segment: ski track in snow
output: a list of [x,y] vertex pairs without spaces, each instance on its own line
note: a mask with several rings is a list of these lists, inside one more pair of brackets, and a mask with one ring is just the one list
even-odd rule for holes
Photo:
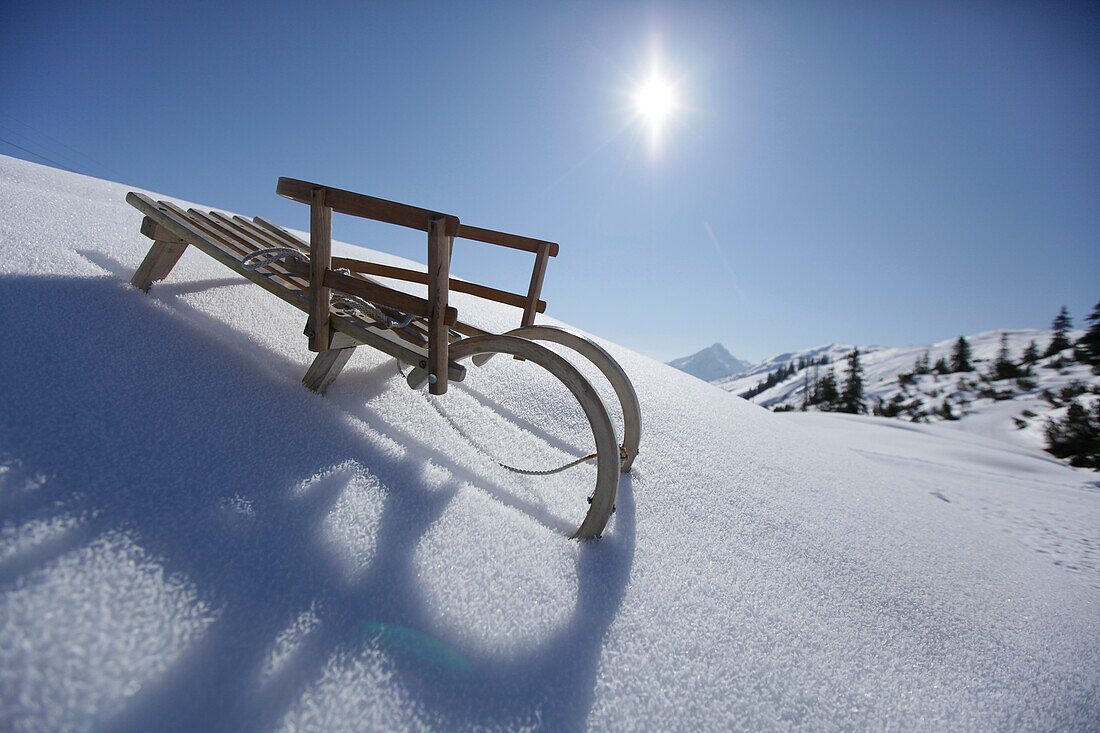
[[[0,730],[36,730],[741,729],[1088,729],[1100,726],[1100,567],[1100,482],[1032,450],[946,427],[820,414],[773,414],[670,368],[603,341],[635,381],[645,421],[640,458],[620,486],[616,512],[602,540],[583,544],[566,540],[562,530],[582,517],[594,472],[585,466],[548,479],[507,475],[457,435],[381,354],[361,348],[323,399],[299,387],[308,360],[299,313],[194,250],[146,296],[127,284],[150,244],[137,231],[142,216],[124,202],[126,187],[0,156],[0,312],[5,332],[0,387]],[[439,402],[488,452],[525,465],[548,465],[588,446],[583,414],[527,363],[496,359]],[[461,313],[483,327],[504,330],[518,312],[455,295]]]

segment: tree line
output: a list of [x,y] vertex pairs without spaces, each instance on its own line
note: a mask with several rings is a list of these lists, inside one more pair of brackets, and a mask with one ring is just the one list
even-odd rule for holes
[[[917,375],[977,373],[968,386],[976,388],[980,396],[1001,399],[1012,398],[1013,390],[993,387],[991,383],[1014,379],[1021,390],[1035,389],[1032,369],[1039,360],[1048,359],[1050,368],[1060,369],[1073,362],[1091,365],[1094,374],[1100,374],[1100,302],[1085,319],[1089,326],[1084,335],[1075,342],[1069,338],[1073,320],[1064,305],[1053,321],[1051,340],[1042,350],[1033,339],[1017,360],[1010,352],[1007,334],[1002,334],[998,354],[983,372],[977,371],[970,343],[962,335],[955,341],[949,355],[941,357],[933,364],[927,351],[917,358],[912,370],[898,375],[899,384],[904,390],[915,383]],[[808,370],[804,375],[802,411],[812,407],[818,410],[858,414],[871,413],[892,418],[907,411],[917,419],[923,401],[916,399],[907,404],[901,393],[886,405],[879,400],[868,410],[859,350],[855,348],[846,357],[847,364],[842,383],[833,368],[811,378]],[[1055,396],[1046,395],[1054,407],[1066,406],[1066,413],[1058,420],[1050,419],[1045,429],[1048,451],[1077,465],[1100,469],[1100,399],[1094,399],[1090,407],[1076,400],[1077,395],[1100,392],[1083,386],[1060,403]],[[741,396],[751,398],[809,368],[829,364],[825,357],[820,361],[804,360],[782,366]],[[943,419],[957,419],[948,400],[944,398],[943,404],[934,410]],[[795,409],[788,405],[776,410]]]
[[830,359],[826,354],[818,358],[801,358],[796,362],[782,365],[776,370],[768,374],[767,377],[748,390],[738,395],[745,399],[751,399],[778,384],[783,382],[798,372],[815,366],[826,365],[830,363]]

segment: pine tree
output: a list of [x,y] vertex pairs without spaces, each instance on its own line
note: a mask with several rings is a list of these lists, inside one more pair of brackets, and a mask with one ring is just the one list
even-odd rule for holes
[[1030,341],[1023,354],[1022,361],[1025,364],[1032,364],[1040,358],[1036,342],[1033,340]]
[[971,354],[971,349],[969,344],[965,338],[960,336],[955,344],[951,360],[951,367],[953,372],[971,372],[973,368],[970,362]]
[[821,404],[825,410],[830,410],[834,409],[839,399],[839,394],[834,371],[830,368],[819,382],[815,390],[817,404]]
[[1100,302],[1098,302],[1093,311],[1085,320],[1091,324],[1085,334],[1077,343],[1081,350],[1085,361],[1095,366],[1100,366]]
[[1091,413],[1077,401],[1071,401],[1068,406],[1065,416],[1059,421],[1051,420],[1046,427],[1047,451],[1061,458],[1069,458],[1072,465],[1085,467],[1100,468],[1100,402],[1096,403]]
[[848,358],[848,373],[843,392],[840,398],[839,411],[854,414],[864,413],[866,409],[864,401],[863,374],[859,359],[858,349],[853,349]]
[[951,373],[951,369],[946,361],[945,357],[940,357],[936,362],[933,369],[936,373],[943,375]]
[[920,375],[931,373],[929,352],[925,351],[922,355],[915,360],[914,365],[913,374]]
[[1002,333],[998,354],[991,370],[990,377],[993,381],[1009,379],[1016,377],[1018,373],[1016,365],[1011,361],[1007,341],[1007,333]]
[[1072,322],[1068,310],[1064,305],[1059,314],[1052,322],[1052,327],[1054,334],[1050,343],[1044,353],[1044,357],[1051,356],[1069,348],[1071,344],[1068,338],[1067,332],[1072,328]]

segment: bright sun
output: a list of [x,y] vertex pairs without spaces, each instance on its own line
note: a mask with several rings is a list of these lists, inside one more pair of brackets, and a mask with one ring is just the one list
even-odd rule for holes
[[636,86],[632,96],[635,116],[647,130],[652,154],[657,154],[662,146],[666,126],[677,111],[680,103],[678,98],[676,85],[662,72],[659,62],[655,59],[652,63],[650,71],[646,79]]
[[676,106],[675,92],[672,85],[658,74],[654,74],[636,90],[634,97],[636,112],[653,128],[661,128]]

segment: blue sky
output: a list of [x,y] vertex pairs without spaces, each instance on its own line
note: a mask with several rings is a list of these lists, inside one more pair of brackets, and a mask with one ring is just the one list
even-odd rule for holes
[[[453,213],[469,224],[558,241],[562,252],[550,265],[544,290],[551,315],[664,361],[719,341],[750,361],[827,342],[899,345],[932,342],[987,329],[1046,327],[1063,304],[1079,322],[1100,298],[1100,8],[1096,2],[718,3],[60,3],[7,0],[0,13],[0,153],[42,162],[41,155],[73,170],[306,229],[307,209],[273,194],[278,176],[293,176]],[[456,274],[507,289],[524,291],[531,262],[522,254],[460,242],[452,265]],[[630,98],[657,53],[680,101],[655,153]],[[337,217],[335,237],[424,260],[422,236]]]

